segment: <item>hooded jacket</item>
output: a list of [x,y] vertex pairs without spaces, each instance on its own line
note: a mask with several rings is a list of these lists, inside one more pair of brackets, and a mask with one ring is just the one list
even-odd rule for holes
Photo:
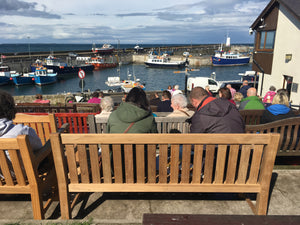
[[3,138],[15,138],[19,135],[28,135],[31,146],[34,152],[38,150],[42,147],[42,143],[40,139],[33,128],[20,124],[14,125],[12,121],[5,118],[1,118],[3,119],[0,119],[0,137]]
[[158,133],[157,128],[155,120],[151,112],[143,109],[137,106],[127,102],[122,102],[118,108],[114,111],[111,114],[108,120],[108,124],[107,131],[109,133],[124,133],[124,132],[130,125],[130,124],[134,122],[133,126],[129,129],[127,133]]
[[249,96],[249,97],[242,99],[241,103],[239,107],[239,110],[254,109],[265,109],[265,108],[262,102],[258,96]]
[[287,118],[296,116],[294,112],[288,107],[286,105],[280,104],[275,104],[268,107],[267,108],[264,112],[261,119],[261,123],[266,123]]
[[207,96],[199,105],[196,111],[191,119],[191,125],[190,132],[193,133],[245,133],[245,127],[244,122],[240,114],[234,105],[226,99],[219,98],[219,99]]

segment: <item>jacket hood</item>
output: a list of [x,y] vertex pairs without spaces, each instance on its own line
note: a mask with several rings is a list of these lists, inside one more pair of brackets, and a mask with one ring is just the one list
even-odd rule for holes
[[151,113],[150,111],[147,111],[137,106],[127,102],[122,102],[115,112],[118,118],[123,122],[130,123],[139,121],[143,119],[144,118],[148,117]]
[[274,115],[287,114],[290,110],[290,108],[285,105],[281,104],[276,104],[269,106],[267,109],[268,111]]
[[3,119],[0,119],[0,137],[9,131],[13,125],[13,121],[9,120],[5,118],[1,118]]
[[226,99],[219,98],[210,102],[206,105],[202,107],[199,111],[201,111],[201,114],[203,114],[216,117],[223,117],[231,112],[231,110],[235,108],[236,106],[234,105]]

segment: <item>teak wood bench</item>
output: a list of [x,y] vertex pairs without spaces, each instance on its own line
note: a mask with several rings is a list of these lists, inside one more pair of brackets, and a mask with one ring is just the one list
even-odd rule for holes
[[[256,201],[256,206],[252,205],[253,213],[266,216],[268,203],[270,181],[279,142],[279,134],[57,134],[51,134],[51,142],[58,181],[61,213],[61,219],[71,219],[70,192],[184,192],[253,193],[257,194]],[[98,151],[101,146],[101,158]],[[180,155],[182,149],[182,158]]]
[[291,117],[293,118],[289,118],[276,121],[268,123],[256,125],[247,125],[246,128],[246,133],[279,133],[280,135],[279,150],[278,148],[277,156],[300,156],[300,117]]

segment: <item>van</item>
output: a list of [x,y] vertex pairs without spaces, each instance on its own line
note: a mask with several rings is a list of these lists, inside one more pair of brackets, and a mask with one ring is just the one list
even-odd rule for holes
[[221,83],[212,78],[208,77],[189,77],[187,83],[187,90],[190,91],[195,87],[200,87],[204,88],[208,85],[209,85],[210,91],[213,93],[217,93],[217,92],[221,86]]

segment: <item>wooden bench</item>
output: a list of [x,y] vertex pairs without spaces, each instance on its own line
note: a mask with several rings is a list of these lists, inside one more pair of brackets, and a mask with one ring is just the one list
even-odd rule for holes
[[265,110],[241,110],[239,111],[245,123],[245,125],[253,125],[260,124],[261,118]]
[[50,105],[50,103],[17,103],[16,106],[17,112],[22,113],[29,113],[42,112],[47,113],[66,112],[77,112],[76,105],[64,105],[60,104],[56,105]]
[[55,113],[55,119],[56,117],[58,127],[60,128],[63,124],[68,123],[69,125],[69,133],[89,133],[89,129],[88,116],[90,115],[94,115],[97,113]]
[[[182,133],[189,133],[190,127],[190,123],[186,122],[187,118],[185,117],[155,117],[155,120],[157,124],[157,128],[159,133],[170,133],[170,131],[175,129],[181,132]],[[90,133],[106,133],[107,129],[107,123],[108,119],[106,118],[97,118],[93,115],[88,115],[88,121],[90,128]]]
[[77,103],[66,103],[66,107],[67,106],[71,107],[75,105],[76,109],[76,112],[81,113],[100,113],[101,111],[101,109],[100,104],[92,103],[81,102]]
[[279,148],[277,154],[277,156],[300,156],[300,117],[293,117],[264,124],[254,125],[247,125],[246,128],[246,133],[280,133],[280,141]]
[[[279,134],[51,134],[51,142],[53,150],[53,154],[58,181],[61,213],[61,219],[71,219],[70,193],[77,192],[194,192],[227,193],[257,193],[256,206],[252,205],[255,214],[266,215],[268,203],[270,181],[279,142]],[[101,157],[99,163],[98,151],[101,145]],[[182,149],[182,158],[180,158],[180,149]]]

